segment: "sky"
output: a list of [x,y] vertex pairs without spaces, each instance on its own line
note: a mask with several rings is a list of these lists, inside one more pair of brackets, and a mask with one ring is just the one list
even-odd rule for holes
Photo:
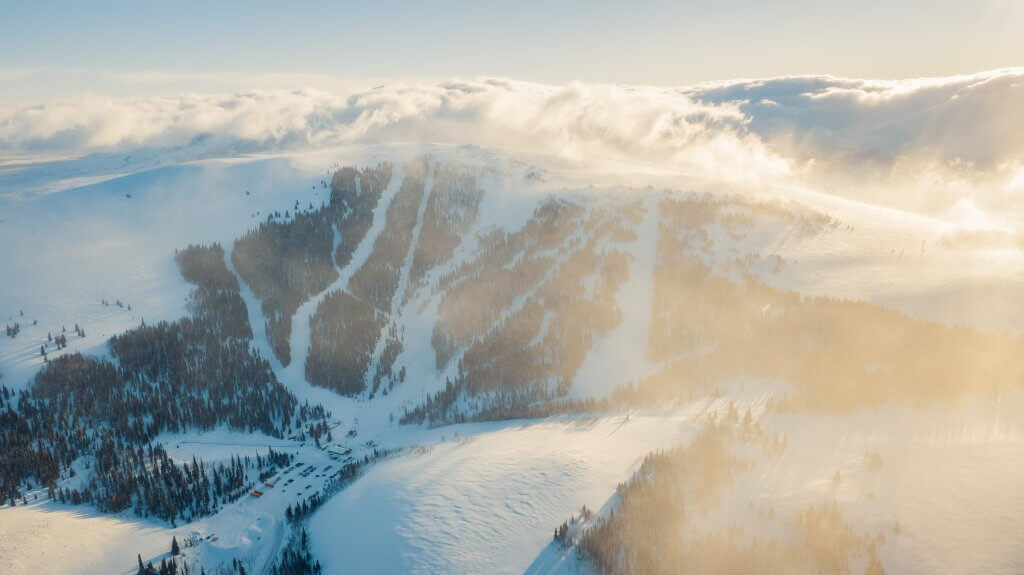
[[748,185],[805,185],[868,202],[983,225],[1024,231],[1024,0],[924,0],[836,2],[797,0],[640,1],[342,2],[16,2],[0,0],[0,189],[38,185],[18,165],[57,158],[108,154],[67,168],[79,178],[120,165],[126,156],[179,161],[350,144],[468,144],[556,156],[591,165],[651,166],[696,178]]
[[1024,0],[924,0],[833,2],[799,0],[635,1],[556,1],[430,2],[385,0],[372,2],[94,2],[60,1],[19,2],[4,0],[0,28],[0,101],[30,102],[86,93],[126,96],[264,88],[316,88],[334,91],[364,89],[380,83],[499,76],[559,85],[574,81],[665,86],[682,86],[727,79],[822,74],[856,78],[894,79],[969,73],[1024,64]]

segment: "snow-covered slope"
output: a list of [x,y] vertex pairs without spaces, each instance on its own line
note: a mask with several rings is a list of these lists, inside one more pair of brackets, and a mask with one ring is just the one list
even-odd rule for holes
[[107,338],[143,321],[173,320],[185,315],[184,305],[190,288],[177,271],[173,253],[191,243],[230,242],[268,212],[305,194],[312,177],[277,159],[243,164],[205,164],[158,168],[36,199],[21,201],[1,200],[0,267],[4,281],[0,282],[0,322],[20,322],[23,332],[15,339],[0,340],[0,368],[7,386],[21,387],[42,363],[39,346],[50,332],[56,335],[65,326],[69,332],[77,322],[86,332],[86,338],[70,337],[67,352],[79,350],[102,354]]
[[690,410],[605,417],[560,419],[530,425],[521,422],[457,425],[446,429],[446,441],[375,466],[369,473],[329,502],[310,523],[314,552],[328,572],[449,573],[512,573],[525,571],[550,538],[551,528],[583,505],[600,508],[616,485],[636,467],[640,454],[686,440],[696,428],[696,415]]
[[[557,160],[473,147],[367,146],[195,162],[172,166],[142,163],[146,170],[117,176],[105,160],[75,176],[105,179],[85,186],[69,185],[64,174],[36,176],[59,180],[47,196],[0,192],[0,323],[21,323],[17,338],[0,337],[0,383],[22,389],[43,363],[38,348],[50,333],[79,324],[87,335],[70,337],[67,350],[103,355],[108,337],[140,323],[182,317],[191,286],[179,277],[173,251],[193,243],[221,243],[230,270],[233,241],[274,212],[329,200],[321,184],[339,165],[395,164],[395,176],[374,210],[369,228],[332,284],[306,299],[291,319],[291,363],[283,367],[268,340],[261,304],[246,281],[240,283],[257,349],[293,395],[330,410],[336,444],[370,455],[376,447],[410,450],[376,466],[326,504],[310,521],[314,552],[331,572],[345,570],[389,572],[507,572],[564,568],[564,557],[547,545],[553,528],[584,504],[599,510],[647,452],[689,439],[712,403],[764,404],[764,395],[734,388],[684,399],[665,412],[563,416],[539,422],[469,424],[440,428],[398,425],[398,419],[444,389],[475,342],[505,341],[504,325],[533,302],[541,319],[526,345],[537,348],[558,321],[559,307],[541,296],[573,294],[596,299],[604,264],[621,255],[628,271],[610,294],[619,317],[607,330],[580,331],[589,343],[567,389],[569,399],[600,398],[667,365],[648,356],[658,243],[665,224],[661,203],[685,192],[648,189],[649,174],[580,172]],[[700,256],[711,271],[741,281],[739,259],[754,277],[775,288],[888,305],[922,318],[1024,331],[1024,250],[957,248],[942,241],[957,230],[943,222],[797,189],[752,189],[728,200],[732,214],[751,218],[741,234],[716,222],[702,229],[710,241]],[[346,397],[306,381],[311,319],[331,292],[345,289],[372,254],[403,180],[402,162],[425,152],[431,164],[469,166],[483,194],[476,217],[447,260],[426,272],[423,283],[404,299],[433,179],[415,211],[416,226],[398,273],[398,287],[386,312],[403,342],[391,368],[405,379]],[[110,518],[49,502],[0,511],[0,570],[20,573],[45,568],[68,572],[131,571],[136,552],[157,559],[174,535],[219,535],[185,554],[209,567],[242,557],[262,571],[287,540],[283,509],[296,499],[281,488],[258,499],[242,498],[215,515],[175,529],[125,516]],[[826,435],[832,417],[782,418],[772,425],[790,435],[791,451],[748,488],[756,497],[783,502],[793,494],[813,494],[823,469],[841,465],[881,435],[894,438],[877,444],[915,462],[941,458],[943,476],[973,481],[971,465],[998,466],[1010,477],[1021,461],[1014,431],[1001,430],[970,456],[960,445],[935,447],[919,437],[903,441],[899,413],[841,420],[850,427],[838,436]],[[549,266],[460,346],[440,367],[433,340],[449,286],[517,267],[530,256]],[[944,532],[937,525],[964,509],[949,481],[915,500],[911,487],[923,465],[887,466],[889,491],[876,500],[903,510],[909,535],[884,551],[887,566],[919,566]],[[305,464],[322,469],[335,463],[324,450],[265,437],[246,438],[216,433],[160,437],[178,459],[216,459],[276,447],[293,449]],[[548,246],[529,222],[553,198],[581,214],[556,245]],[[995,545],[957,563],[957,571],[1014,569],[1014,559]],[[458,274],[493,253],[494,237],[514,238],[525,246],[470,280]],[[490,397],[461,395],[453,411],[485,410]],[[856,519],[866,528],[889,519],[874,502]],[[804,230],[795,214],[818,213],[831,218],[827,226]],[[980,527],[955,534],[963,545],[981,546]],[[928,516],[927,501],[952,500],[944,516]],[[1021,540],[1006,521],[997,540],[1011,547]],[[785,217],[747,207],[753,201],[770,201]],[[573,251],[591,255],[598,265],[570,264]],[[378,337],[372,365],[378,370],[385,337]],[[997,508],[988,506],[970,517],[978,525]],[[821,440],[798,452],[796,436]],[[50,563],[39,555],[55,546],[61,550]],[[710,182],[698,191],[727,198]],[[691,190],[692,180],[678,179],[680,190]],[[933,413],[927,424],[944,433]],[[89,538],[64,537],[89,531]],[[542,383],[555,388],[554,375]]]

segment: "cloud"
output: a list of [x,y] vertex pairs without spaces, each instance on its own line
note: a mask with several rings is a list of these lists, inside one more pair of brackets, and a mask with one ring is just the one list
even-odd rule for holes
[[1009,69],[964,76],[896,81],[858,80],[827,77],[794,77],[699,86],[685,91],[692,99],[705,104],[735,104],[749,120],[748,129],[776,153],[793,161],[794,168],[817,187],[877,203],[926,212],[951,213],[967,194],[973,203],[995,212],[1010,210],[1020,222],[1023,196],[1015,182],[1021,172],[1024,153],[1024,75],[1024,69]]
[[821,76],[737,81],[678,88],[585,84],[557,86],[494,78],[423,84],[391,84],[345,96],[314,89],[247,91],[223,95],[187,95],[115,99],[91,96],[24,107],[0,107],[0,154],[128,152],[140,148],[189,148],[200,156],[342,144],[403,142],[469,144],[560,156],[577,162],[654,164],[684,174],[743,184],[779,180],[803,182],[826,191],[891,206],[934,214],[948,214],[967,197],[978,209],[1021,216],[1024,147],[1024,68],[955,77],[896,81],[860,80]]
[[16,152],[44,151],[62,153],[132,150],[141,147],[181,146],[201,137],[210,137],[224,145],[239,144],[267,149],[311,142],[313,127],[310,122],[320,110],[334,102],[343,102],[329,95],[309,90],[292,92],[245,92],[224,96],[190,95],[119,100],[86,95],[76,100],[43,104],[17,110],[0,110],[0,149]]
[[338,144],[400,142],[470,144],[561,156],[580,161],[664,163],[681,171],[741,182],[787,173],[789,165],[745,131],[746,118],[734,104],[704,104],[672,90],[608,85],[552,86],[502,79],[448,81],[430,85],[389,85],[343,97],[311,89],[292,91],[248,91],[225,95],[195,95],[117,99],[94,96],[0,111],[0,150],[9,153],[77,153],[126,151],[156,147],[193,147],[211,155],[241,151],[263,151]]
[[1024,147],[1024,117],[1017,112],[1024,106],[1024,69],[1004,70],[970,76],[900,81],[878,81],[829,78],[792,78],[704,87],[688,91],[693,98],[706,103],[736,103],[751,120],[750,129],[771,143],[794,154],[846,161],[867,162],[875,167],[891,166],[906,156],[927,156],[939,161],[962,163],[989,170],[1019,156]]
[[350,98],[347,114],[355,119],[341,132],[341,139],[378,142],[401,141],[470,144],[557,155],[583,162],[628,161],[670,164],[680,169],[738,179],[745,174],[780,174],[788,170],[785,162],[769,153],[756,138],[749,138],[744,129],[745,117],[733,104],[701,104],[672,90],[620,86],[573,84],[566,86],[548,86],[502,79],[448,82],[435,86],[385,87]]

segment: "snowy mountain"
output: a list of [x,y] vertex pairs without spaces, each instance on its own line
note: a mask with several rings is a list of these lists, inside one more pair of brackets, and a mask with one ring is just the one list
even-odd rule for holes
[[[781,133],[787,108],[816,93],[815,106],[851,106],[850,93],[877,99],[896,110],[857,110],[851,122],[901,112],[892,100],[911,94],[924,102],[949,92],[980,99],[976,85],[1008,90],[1009,72],[914,86],[861,85],[833,78],[708,86],[678,93],[516,86],[543,118],[493,120],[505,127],[500,143],[455,126],[468,117],[492,117],[511,88],[500,81],[441,85],[431,114],[420,111],[379,126],[368,111],[391,107],[409,94],[376,89],[344,104],[325,100],[305,117],[331,124],[331,142],[340,146],[304,146],[317,137],[292,124],[261,145],[201,136],[182,144],[175,132],[148,136],[146,152],[11,163],[0,169],[0,571],[137,572],[139,564],[169,559],[170,539],[182,542],[178,561],[196,571],[286,572],[317,561],[325,572],[658,572],[671,564],[750,570],[768,562],[783,571],[1016,572],[1024,539],[1012,518],[1023,509],[1010,480],[1024,456],[1012,409],[1024,380],[1024,250],[1014,229],[979,228],[943,216],[947,206],[912,209],[842,189],[819,191],[822,174],[802,155],[810,147],[835,151],[821,162],[848,162],[850,156],[798,123]],[[675,102],[675,123],[655,115],[610,138],[612,112],[604,118],[592,102]],[[739,141],[764,170],[752,177],[722,177],[696,170],[708,154]],[[439,128],[476,146],[370,144],[397,131]],[[635,144],[670,135],[679,147],[655,146],[664,170],[632,157]],[[893,149],[891,157],[870,158],[898,179],[912,155]],[[971,159],[989,178],[1006,178],[1005,157]],[[549,121],[587,109],[586,123]],[[940,553],[950,541],[973,551],[954,556]],[[23,140],[54,138],[20,126]],[[587,162],[564,156],[574,141]],[[787,152],[785,175],[771,171]],[[974,506],[981,492],[999,503]]]

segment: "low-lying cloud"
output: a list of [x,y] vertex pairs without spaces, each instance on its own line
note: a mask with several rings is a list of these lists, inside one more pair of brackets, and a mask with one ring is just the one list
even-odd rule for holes
[[856,80],[830,77],[790,77],[668,88],[583,84],[556,86],[501,79],[460,80],[430,85],[390,85],[344,97],[316,90],[242,92],[226,95],[191,95],[122,99],[91,96],[28,107],[0,109],[0,154],[71,154],[130,151],[142,148],[190,149],[203,156],[358,143],[424,143],[469,144],[559,156],[579,162],[631,162],[734,183],[799,182],[827,191],[900,208],[991,224],[1023,221],[1024,179],[1024,68],[956,77],[899,81]]
[[840,191],[868,201],[926,212],[945,211],[954,216],[979,217],[978,211],[999,213],[1020,212],[1024,191],[1024,114],[1024,68],[955,77],[896,81],[855,80],[826,77],[801,77],[711,85],[687,90],[688,95],[703,103],[734,103],[749,120],[748,128],[775,152],[794,161],[794,168],[810,177],[815,187]]

